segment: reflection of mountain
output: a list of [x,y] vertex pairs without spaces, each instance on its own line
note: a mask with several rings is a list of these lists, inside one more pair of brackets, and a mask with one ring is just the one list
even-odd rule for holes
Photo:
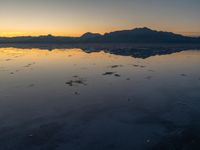
[[0,39],[0,43],[44,43],[48,44],[55,43],[59,44],[64,43],[115,43],[200,43],[200,38],[190,37],[180,35],[169,32],[165,32],[152,30],[148,28],[137,28],[132,30],[114,31],[116,32],[107,33],[103,35],[96,33],[89,33],[91,32],[86,33],[80,37],[61,37],[49,35],[45,36],[31,37],[32,36],[24,37],[17,37],[9,38],[1,37]]
[[87,53],[98,52],[102,51],[117,55],[126,56],[131,56],[137,58],[143,58],[143,59],[147,58],[151,56],[160,55],[164,55],[182,51],[187,50],[195,49],[199,49],[200,51],[200,45],[198,44],[124,44],[115,44],[107,43],[95,44],[87,43],[89,44],[83,43],[85,44],[0,44],[0,48],[12,47],[17,48],[26,49],[30,49],[35,48],[47,50],[62,49],[68,49],[77,48],[81,49]]

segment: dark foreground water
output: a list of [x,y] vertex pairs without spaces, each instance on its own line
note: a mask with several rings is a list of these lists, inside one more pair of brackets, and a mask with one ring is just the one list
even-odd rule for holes
[[80,49],[54,49],[50,51],[38,49],[0,48],[0,150],[200,150],[200,51],[194,50],[184,51],[176,53],[164,55],[138,58],[111,54],[101,51],[91,53],[87,53]]

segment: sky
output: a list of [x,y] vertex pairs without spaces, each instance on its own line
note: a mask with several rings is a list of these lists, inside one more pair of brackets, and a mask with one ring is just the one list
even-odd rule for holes
[[33,36],[50,34],[60,36],[79,36],[88,31],[102,34],[108,32],[117,30],[132,29],[138,27],[148,27],[156,30],[169,31],[192,36],[200,36],[200,0],[0,0],[0,36],[18,36],[31,35]]

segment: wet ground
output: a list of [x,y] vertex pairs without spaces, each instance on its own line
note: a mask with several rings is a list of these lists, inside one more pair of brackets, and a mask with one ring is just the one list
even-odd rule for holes
[[113,150],[200,150],[200,143],[200,51],[196,50],[183,51],[176,53],[149,57],[145,59],[111,54],[103,51],[88,53],[80,49],[55,49],[51,50],[10,48],[0,48],[0,150],[7,150]]

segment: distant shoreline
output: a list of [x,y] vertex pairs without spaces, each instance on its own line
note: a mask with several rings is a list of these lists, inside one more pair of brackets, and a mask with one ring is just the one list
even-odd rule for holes
[[199,44],[195,43],[194,44],[190,43],[152,43],[93,43],[80,43],[82,42],[76,43],[73,42],[69,43],[0,43],[0,48],[12,47],[15,48],[46,48],[57,48],[55,49],[64,48],[78,48],[85,47],[104,48],[145,48],[173,48],[196,49],[200,49],[200,42]]
[[130,44],[182,44],[200,44],[200,37],[190,37],[177,34],[170,32],[157,31],[146,27],[142,28],[136,28],[131,30],[113,31],[115,32],[106,33],[102,35],[101,34],[88,32],[79,37],[70,37],[54,36],[50,35],[33,37],[32,36],[14,37],[8,38],[10,37],[0,37],[0,43],[9,44],[7,43],[20,44],[86,44],[91,43],[106,44],[104,43],[115,44],[123,43]]

